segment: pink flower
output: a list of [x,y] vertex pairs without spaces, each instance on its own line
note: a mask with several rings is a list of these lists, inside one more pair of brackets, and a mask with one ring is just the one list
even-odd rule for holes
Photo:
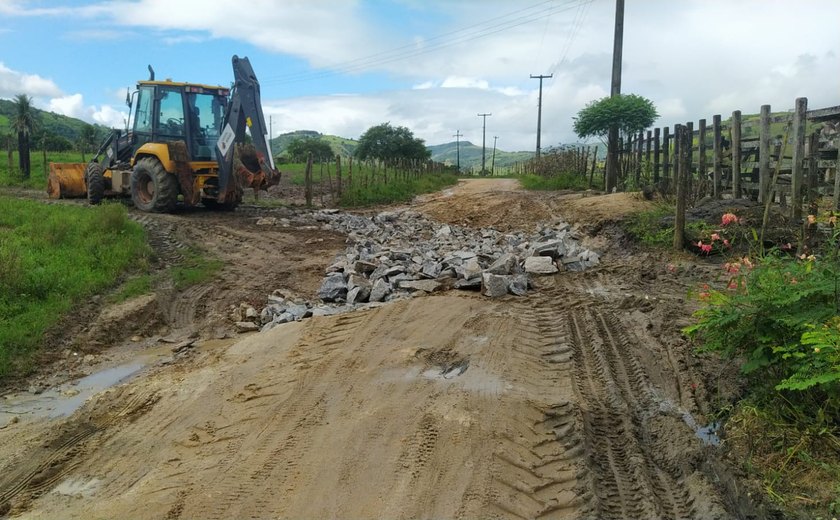
[[704,253],[709,254],[712,250],[712,244],[702,244],[700,247],[700,248]]
[[728,239],[724,239],[723,242],[724,246],[726,247],[730,247],[730,243]]
[[753,264],[748,257],[746,257],[746,256],[742,258],[741,262],[749,268],[751,269],[755,266]]
[[735,263],[726,263],[724,267],[724,268],[728,273],[735,274],[739,272],[741,264],[737,262],[733,262]]
[[717,241],[721,240],[721,238],[719,234],[717,233],[713,233],[711,236],[711,240],[713,241]]
[[703,242],[702,241],[698,241],[697,245],[696,243],[697,247],[701,247],[703,246]]
[[738,222],[738,218],[735,214],[731,213],[725,213],[722,217],[722,226],[726,226],[733,223],[737,223]]
[[738,281],[734,279],[730,280],[727,287],[732,290],[737,289],[738,287]]

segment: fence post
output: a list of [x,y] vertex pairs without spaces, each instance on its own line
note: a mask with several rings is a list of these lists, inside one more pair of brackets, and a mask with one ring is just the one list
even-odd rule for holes
[[312,207],[312,172],[313,156],[311,152],[308,155],[305,172],[305,195],[306,203],[307,207]]
[[742,148],[741,141],[741,112],[737,110],[732,112],[731,125],[731,134],[732,140],[730,149],[731,155],[732,192],[735,199],[740,198],[741,194],[741,152]]
[[654,148],[653,155],[653,181],[654,185],[658,185],[660,178],[660,128],[655,128],[654,131],[653,144]]
[[672,181],[673,193],[676,194],[678,186],[677,187],[680,161],[680,151],[682,143],[680,138],[678,138],[678,132],[683,127],[680,125],[675,125],[673,135],[673,151],[671,155],[672,167],[671,177]]
[[643,130],[639,132],[638,139],[636,145],[636,153],[635,176],[635,188],[639,189],[640,180],[642,165],[642,159],[644,136],[644,132]]
[[677,169],[675,172],[675,179],[677,195],[676,200],[675,226],[673,240],[673,248],[678,251],[682,250],[684,246],[685,214],[686,209],[687,189],[687,178],[689,173],[688,162],[689,162],[687,150],[691,150],[688,141],[691,135],[688,128],[679,125],[675,127],[675,142],[679,152],[675,152]]
[[666,189],[670,181],[671,168],[670,159],[670,138],[669,127],[667,126],[663,128],[663,142],[662,147],[663,155],[662,160],[663,178]]
[[770,121],[769,121],[771,105],[762,105],[760,115],[759,152],[759,202],[764,202],[771,192],[769,184],[770,162]]
[[714,170],[713,177],[713,198],[720,198],[722,194],[721,178],[722,176],[722,158],[721,135],[721,115],[713,115],[713,136],[714,140],[713,145],[713,166]]
[[651,163],[652,141],[652,134],[653,134],[652,130],[646,130],[645,153],[645,160],[648,166],[648,169],[652,167]]
[[340,155],[336,155],[336,185],[337,197],[340,201],[342,193],[342,187],[341,164],[341,159]]
[[[686,169],[687,175],[685,179],[686,185],[686,197],[690,197],[693,187],[693,171],[694,173],[693,164],[693,122],[687,122],[685,126],[685,131],[687,132],[685,152],[687,157],[686,162],[687,162]],[[698,179],[699,181],[699,174]]]
[[[792,220],[797,221],[802,218],[802,196],[803,174],[803,165],[805,138],[807,103],[807,98],[801,97],[796,99],[795,104],[793,127],[793,141],[792,164],[791,189],[791,216]],[[784,158],[779,157],[779,162]]]
[[698,167],[700,180],[704,179],[706,175],[706,170],[707,166],[706,161],[706,154],[707,150],[706,146],[707,128],[707,123],[706,119],[700,119],[698,129],[699,133],[698,144]]
[[589,179],[589,186],[588,184],[589,189],[592,189],[595,169],[596,167],[598,147],[599,146],[595,145],[593,152],[592,164]]

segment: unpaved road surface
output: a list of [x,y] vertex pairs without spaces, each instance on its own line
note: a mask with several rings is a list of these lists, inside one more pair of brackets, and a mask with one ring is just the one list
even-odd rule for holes
[[[23,518],[414,518],[699,519],[751,517],[755,509],[736,489],[726,463],[695,431],[706,422],[708,378],[678,332],[688,316],[685,297],[689,285],[656,258],[610,253],[598,268],[540,278],[527,296],[489,300],[474,293],[451,292],[402,300],[366,310],[290,323],[237,341],[204,341],[187,355],[148,368],[129,381],[99,393],[68,418],[17,422],[0,429],[0,513]],[[160,247],[208,237],[242,262],[224,273],[223,281],[174,299],[170,330],[207,329],[206,311],[229,296],[235,300],[293,284],[299,293],[313,292],[333,252],[343,248],[342,237],[319,236],[322,260],[302,255],[296,271],[276,246],[280,240],[312,240],[305,230],[282,232],[269,239],[233,217],[199,215],[151,217],[147,225],[160,229]],[[508,181],[480,180],[422,200],[414,206],[434,218],[462,224],[466,218],[486,227],[499,215],[482,213],[482,208],[512,207],[505,225],[526,227],[557,216],[558,206],[568,211],[574,204],[542,195],[531,200]],[[263,267],[276,279],[260,278]]]

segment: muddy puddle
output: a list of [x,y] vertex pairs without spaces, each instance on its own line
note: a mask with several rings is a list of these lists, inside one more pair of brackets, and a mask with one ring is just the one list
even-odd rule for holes
[[0,428],[17,419],[49,419],[69,416],[79,408],[92,396],[108,388],[128,380],[146,366],[149,362],[135,361],[99,371],[77,380],[44,391],[38,394],[27,392],[5,396],[0,402]]

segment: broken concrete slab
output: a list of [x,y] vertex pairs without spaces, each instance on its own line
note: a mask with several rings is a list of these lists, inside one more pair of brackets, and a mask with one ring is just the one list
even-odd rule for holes
[[404,280],[397,283],[399,289],[405,289],[413,291],[421,291],[429,293],[433,292],[441,288],[442,284],[434,280]]

